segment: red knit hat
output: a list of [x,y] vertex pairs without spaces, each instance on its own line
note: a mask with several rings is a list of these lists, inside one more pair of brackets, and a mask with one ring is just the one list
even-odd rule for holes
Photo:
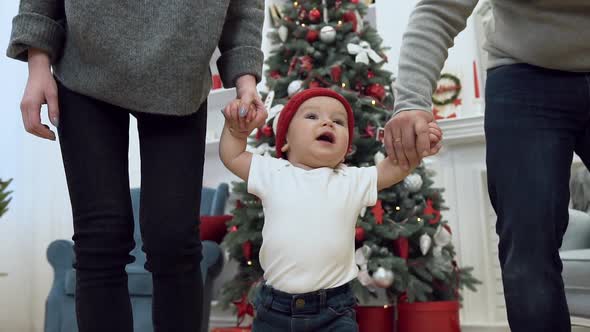
[[291,121],[301,105],[307,100],[311,98],[321,96],[330,97],[338,100],[344,107],[347,113],[347,118],[349,134],[349,140],[348,149],[349,151],[352,143],[354,127],[354,117],[352,109],[347,100],[340,94],[328,88],[311,88],[302,91],[293,96],[280,112],[275,135],[276,143],[276,154],[278,158],[286,158],[281,150],[286,141],[286,135]]

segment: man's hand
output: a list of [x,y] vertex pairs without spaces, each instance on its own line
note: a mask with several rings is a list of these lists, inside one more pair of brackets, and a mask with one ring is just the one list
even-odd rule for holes
[[257,112],[251,112],[252,108],[249,107],[253,104],[255,111],[260,112],[265,111],[263,103],[256,88],[256,78],[252,75],[248,74],[239,77],[236,81],[237,98],[241,100],[241,105],[238,114],[239,127],[243,130],[250,127],[250,122],[254,120],[257,115]]
[[57,128],[59,120],[59,116],[57,86],[50,69],[50,64],[49,57],[44,53],[38,50],[30,49],[28,58],[29,72],[29,76],[20,107],[24,126],[27,132],[42,138],[53,140],[56,139],[55,133],[49,129],[47,125],[41,123],[41,116],[40,118],[41,107],[44,103],[48,105],[49,119]]
[[409,111],[402,111],[389,120],[385,127],[385,138],[384,136],[385,145],[388,156],[395,164],[399,164],[403,169],[408,170],[417,166],[423,157],[431,155],[431,141],[429,135],[429,123],[434,121],[433,115],[429,112],[421,110],[413,110]]

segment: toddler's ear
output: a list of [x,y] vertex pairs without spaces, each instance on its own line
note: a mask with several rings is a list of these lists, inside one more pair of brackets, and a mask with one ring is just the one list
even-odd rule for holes
[[287,143],[285,143],[281,149],[282,152],[287,152],[289,148],[289,144]]

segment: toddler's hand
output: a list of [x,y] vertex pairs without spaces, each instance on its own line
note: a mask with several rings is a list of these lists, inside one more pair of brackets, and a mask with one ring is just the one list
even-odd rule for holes
[[429,128],[430,150],[430,154],[428,155],[433,155],[437,154],[440,150],[442,146],[442,131],[438,125],[434,121],[429,123]]
[[[246,138],[254,129],[262,126],[266,120],[268,114],[264,108],[262,107],[257,108],[255,104],[244,105],[240,99],[236,99],[228,104],[222,112],[226,120],[226,123],[230,132],[234,137],[241,138]],[[244,115],[244,108],[246,112]]]

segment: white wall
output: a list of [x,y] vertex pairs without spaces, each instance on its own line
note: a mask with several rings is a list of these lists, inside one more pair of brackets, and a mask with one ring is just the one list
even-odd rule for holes
[[[25,138],[20,125],[19,97],[26,80],[24,64],[17,64],[4,57],[0,57],[0,94],[2,119],[0,123],[0,179],[14,178],[11,188],[14,192],[9,212],[0,219],[0,274],[8,274],[4,277],[0,276],[0,331],[25,331],[29,326],[31,308],[30,303],[32,291],[28,282],[31,273],[32,259],[31,248],[33,241],[31,234],[26,230],[31,228],[29,220],[23,218],[25,205],[23,190],[26,181],[23,177],[23,171],[25,156],[23,149]],[[15,1],[2,1],[0,5],[0,43],[3,52],[9,38],[11,19],[19,4]]]
[[[443,71],[459,74],[463,87],[463,108],[463,115],[467,116],[476,115],[480,110],[473,107],[475,101],[474,92],[474,80],[472,68],[472,63],[479,57],[478,48],[476,41],[476,30],[473,16],[468,19],[466,29],[459,34],[455,40],[455,44],[449,51],[449,56]],[[383,40],[383,46],[392,47],[387,53],[389,61],[384,67],[396,74],[398,69],[397,65],[399,57],[403,34],[405,31],[410,15],[418,0],[393,1],[389,0],[376,0],[377,11],[377,27]],[[482,73],[479,71],[480,89],[480,93],[483,93],[481,82]]]

